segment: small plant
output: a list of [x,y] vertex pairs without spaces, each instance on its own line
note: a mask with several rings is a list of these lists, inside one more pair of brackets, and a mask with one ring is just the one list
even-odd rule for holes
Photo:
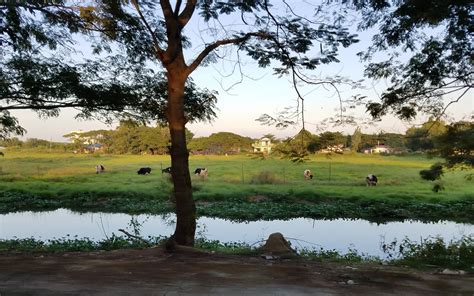
[[255,152],[251,154],[250,153],[251,159],[265,160],[266,159],[268,155],[262,152]]
[[282,183],[273,172],[267,171],[262,171],[257,175],[251,178],[251,184],[277,184]]
[[422,179],[432,181],[439,180],[443,174],[443,168],[442,164],[438,163],[432,165],[430,169],[420,171],[420,175]]
[[430,169],[420,171],[420,175],[422,179],[431,181],[435,181],[432,190],[433,192],[437,192],[441,191],[445,189],[443,183],[441,182],[441,178],[444,173],[443,170],[443,165],[439,163],[437,163],[432,165]]

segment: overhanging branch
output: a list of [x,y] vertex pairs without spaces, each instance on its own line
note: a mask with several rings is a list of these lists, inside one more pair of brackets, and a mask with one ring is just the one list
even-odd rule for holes
[[202,62],[213,50],[221,46],[231,44],[240,44],[245,42],[252,37],[256,37],[264,39],[269,39],[272,37],[268,33],[262,32],[248,32],[244,36],[236,38],[219,40],[213,43],[206,46],[205,48],[197,57],[187,68],[187,75],[191,74]]
[[152,29],[141,11],[139,6],[137,0],[131,0],[132,3],[144,24],[147,29],[149,32],[152,38],[156,53],[157,57],[161,60],[163,60],[163,51],[159,45],[159,43],[155,33]]

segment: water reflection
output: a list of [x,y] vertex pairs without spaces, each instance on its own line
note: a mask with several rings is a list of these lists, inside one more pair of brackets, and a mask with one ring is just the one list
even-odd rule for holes
[[[237,223],[215,218],[201,217],[198,221],[197,236],[224,242],[245,242],[251,244],[257,243],[267,238],[272,232],[280,232],[292,242],[292,246],[298,248],[313,248],[334,249],[346,253],[350,247],[368,255],[383,256],[380,246],[381,241],[389,242],[407,237],[413,241],[439,236],[446,240],[458,239],[464,235],[474,235],[474,225],[450,222],[426,223],[412,221],[377,224],[362,220],[319,220],[300,218],[289,220],[258,221]],[[95,213],[77,213],[62,209],[49,212],[25,212],[0,215],[0,239],[23,238],[33,237],[44,240],[69,236],[86,237],[95,240],[101,240],[113,234],[121,235],[118,229],[123,228],[133,233],[134,228],[139,228],[141,236],[170,236],[174,230],[174,215],[170,214],[160,216]]]

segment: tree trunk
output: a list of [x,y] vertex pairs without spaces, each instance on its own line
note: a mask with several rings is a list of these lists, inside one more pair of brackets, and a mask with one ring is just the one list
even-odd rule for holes
[[192,196],[192,188],[188,160],[189,154],[186,143],[185,130],[186,120],[184,110],[184,90],[186,79],[186,75],[175,73],[180,71],[168,71],[168,101],[167,114],[171,138],[171,148],[172,176],[174,187],[174,195],[176,202],[176,214],[177,220],[175,232],[170,240],[180,245],[190,246],[194,246],[194,238],[196,227],[196,210],[195,203]]

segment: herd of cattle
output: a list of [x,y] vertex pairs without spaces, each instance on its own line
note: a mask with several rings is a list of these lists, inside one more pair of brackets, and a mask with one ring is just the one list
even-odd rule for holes
[[[376,186],[378,181],[377,177],[373,174],[369,174],[366,178],[366,182],[367,186]],[[208,168],[204,168],[200,167],[202,168],[196,168],[194,172],[194,175],[202,177],[208,177]],[[141,167],[137,172],[137,174],[141,175],[145,175],[150,174],[152,169],[149,167]],[[313,175],[311,171],[312,170],[306,169],[303,173],[304,178],[307,180],[313,179]],[[105,168],[102,164],[98,164],[97,166],[96,164],[96,174],[104,173],[105,169]],[[172,167],[168,167],[166,168],[161,170],[161,173],[172,174]]]

